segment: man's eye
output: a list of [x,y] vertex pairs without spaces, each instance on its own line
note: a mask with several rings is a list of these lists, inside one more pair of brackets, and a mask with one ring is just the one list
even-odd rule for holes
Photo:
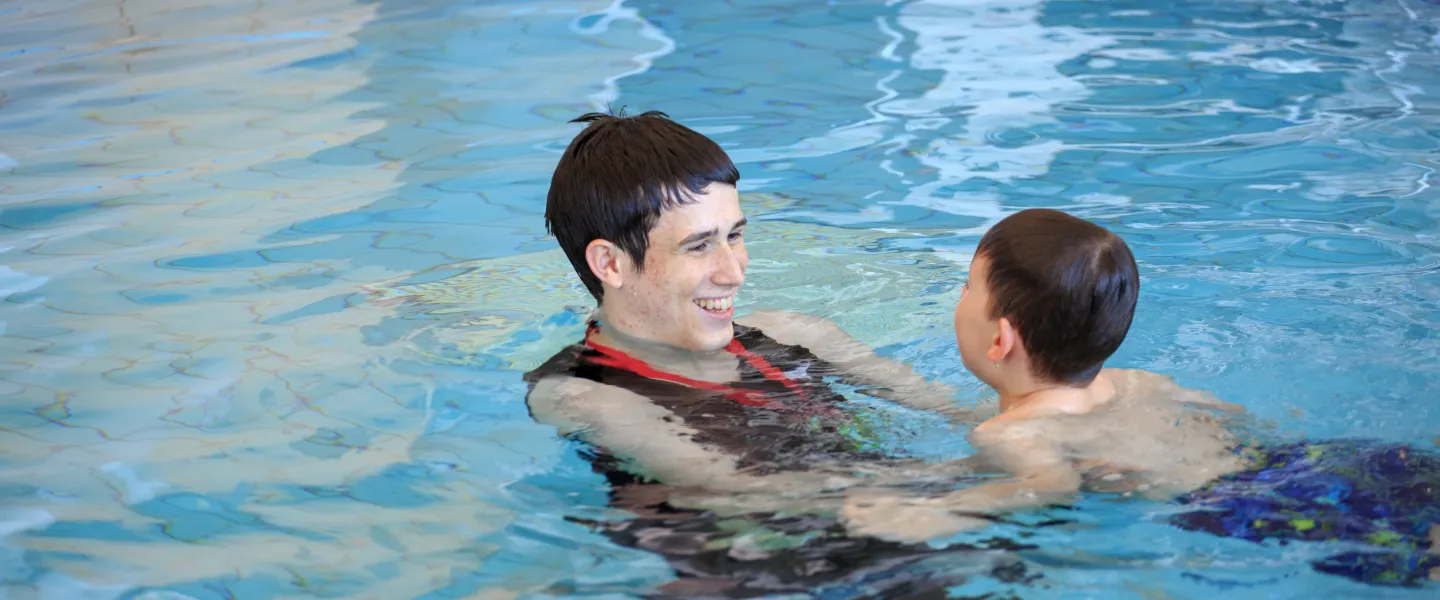
[[708,243],[702,243],[689,247],[688,249],[689,252],[702,252],[708,247]]
[[737,232],[730,233],[729,240],[733,242],[742,239],[743,235],[743,232]]

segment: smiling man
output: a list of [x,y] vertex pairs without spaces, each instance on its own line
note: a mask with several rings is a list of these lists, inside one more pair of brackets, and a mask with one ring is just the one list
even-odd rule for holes
[[589,124],[570,144],[555,170],[547,202],[546,222],[599,307],[582,341],[564,349],[526,377],[533,385],[527,401],[535,418],[596,447],[595,462],[616,487],[652,483],[717,491],[796,491],[834,485],[844,465],[884,459],[863,450],[842,404],[846,399],[824,380],[828,376],[911,407],[952,413],[959,420],[970,416],[953,408],[951,388],[924,380],[905,365],[881,357],[825,319],[785,312],[760,312],[736,319],[733,312],[749,259],[745,245],[746,221],[736,188],[739,172],[716,142],[653,111],[632,117],[590,114],[575,120]]
[[[575,120],[589,123],[564,152],[553,176],[546,210],[546,223],[599,306],[583,337],[525,376],[531,387],[527,401],[536,420],[588,445],[586,456],[611,485],[611,505],[635,513],[635,518],[598,525],[612,541],[662,553],[682,576],[668,591],[685,595],[727,590],[802,591],[840,579],[886,581],[867,585],[900,593],[941,590],[988,566],[1009,577],[1025,573],[989,550],[956,545],[943,550],[850,537],[832,514],[854,484],[897,483],[964,472],[889,458],[867,449],[873,441],[833,382],[910,407],[941,412],[953,420],[977,422],[985,417],[955,406],[951,387],[926,381],[907,366],[881,357],[827,320],[788,312],[759,312],[736,318],[734,308],[747,268],[746,219],[735,187],[740,173],[718,144],[656,112],[630,117],[590,114]],[[914,570],[910,566],[921,560],[964,560],[965,569]],[[777,517],[774,511],[799,509],[810,517]],[[753,547],[759,538],[786,551]],[[747,514],[738,521],[720,515]]]

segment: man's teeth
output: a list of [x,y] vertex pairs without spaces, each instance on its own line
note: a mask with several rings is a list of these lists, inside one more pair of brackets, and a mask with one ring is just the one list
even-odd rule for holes
[[704,299],[694,300],[697,305],[706,310],[718,312],[730,309],[733,303],[733,297],[724,297],[726,298]]

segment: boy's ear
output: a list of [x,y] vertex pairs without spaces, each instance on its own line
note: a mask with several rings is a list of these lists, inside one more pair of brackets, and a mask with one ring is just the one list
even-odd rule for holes
[[1002,317],[997,321],[997,328],[986,358],[997,364],[1009,356],[1019,343],[1018,332],[1008,318]]
[[585,258],[592,273],[602,282],[610,287],[618,289],[623,287],[626,274],[630,271],[631,263],[629,255],[612,242],[601,239],[595,239],[588,244],[585,251]]

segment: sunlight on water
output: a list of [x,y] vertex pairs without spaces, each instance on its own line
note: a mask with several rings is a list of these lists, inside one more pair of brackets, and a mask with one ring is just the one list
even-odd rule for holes
[[[541,222],[554,161],[578,128],[565,120],[610,105],[660,110],[718,140],[740,165],[752,261],[739,309],[779,308],[830,317],[859,338],[974,397],[982,391],[954,353],[950,314],[980,232],[1008,212],[1034,206],[1062,208],[1125,234],[1140,260],[1145,290],[1136,327],[1115,363],[1157,370],[1245,405],[1278,437],[1369,437],[1433,448],[1440,425],[1440,254],[1437,250],[1440,152],[1440,9],[1433,2],[936,0],[824,3],[751,2],[390,0],[246,1],[71,0],[0,4],[0,321],[0,599],[416,598],[645,593],[675,576],[659,555],[618,545],[568,518],[612,518],[603,482],[553,430],[529,419],[520,375],[578,337],[592,303]],[[1182,533],[1154,521],[1155,506],[1085,500],[1072,527],[988,532],[1039,547],[1020,555],[1045,586],[996,581],[977,569],[965,594],[1011,591],[1028,597],[1247,598],[1320,595],[1421,598],[1427,590],[1375,590],[1313,573],[1304,565],[1325,549],[1263,546]],[[938,430],[923,445],[959,444]]]

